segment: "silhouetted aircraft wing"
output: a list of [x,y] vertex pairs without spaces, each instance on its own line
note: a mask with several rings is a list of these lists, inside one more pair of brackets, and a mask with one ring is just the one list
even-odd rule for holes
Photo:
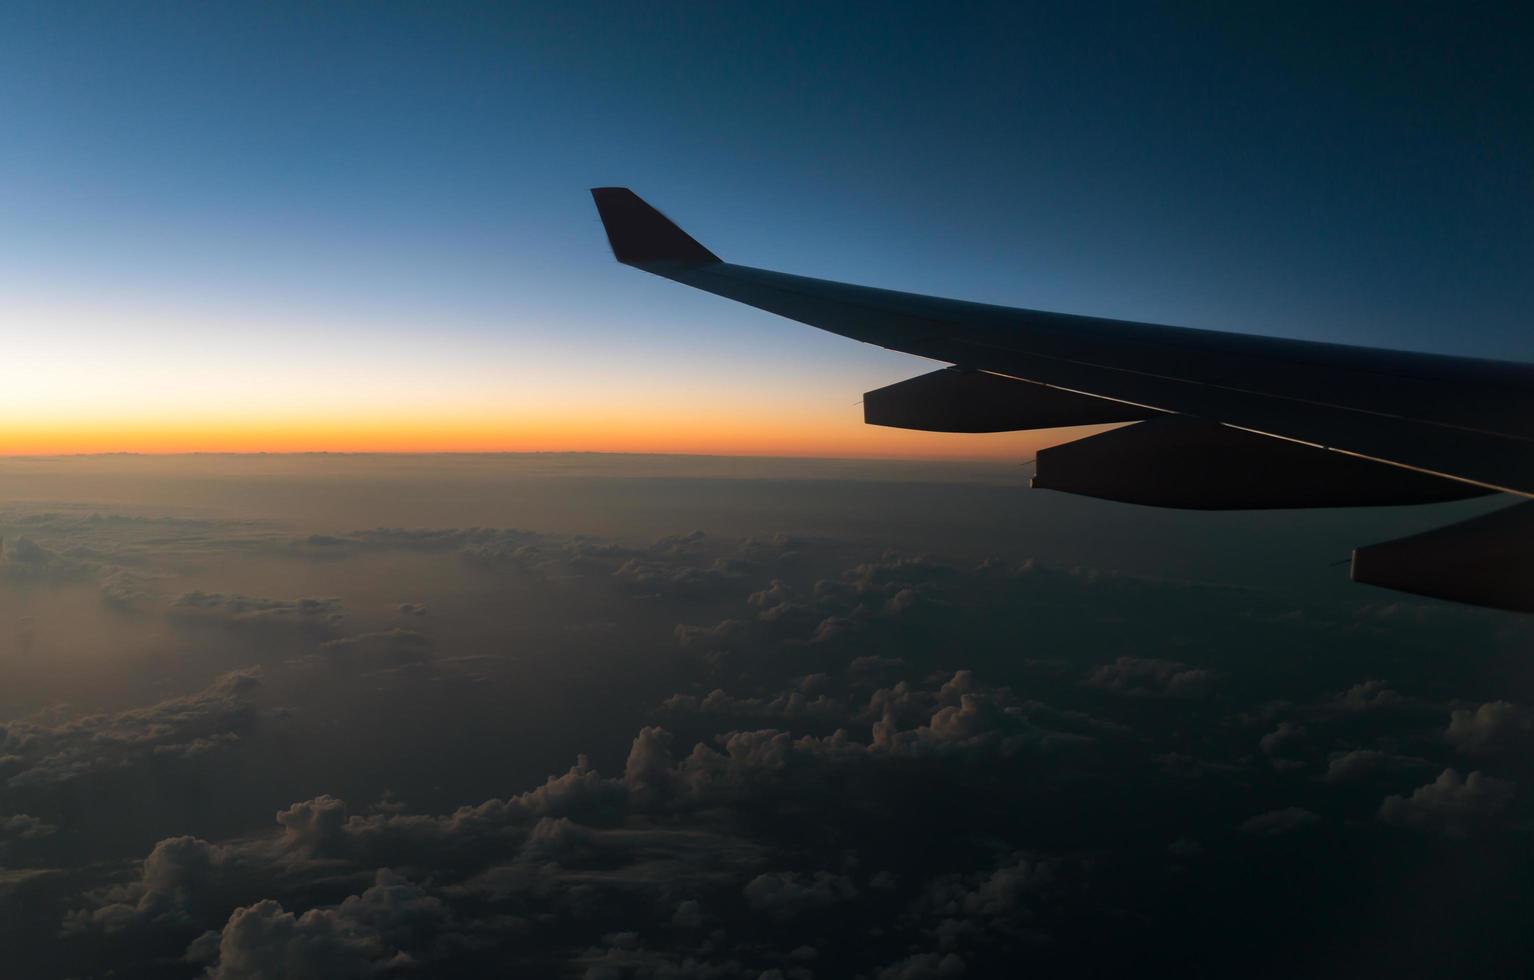
[[[1034,486],[1150,505],[1212,509],[1423,503],[1500,492],[1534,498],[1534,366],[1156,325],[964,302],[820,280],[725,263],[626,188],[597,188],[592,192],[616,259],[637,268],[854,339],[954,365],[865,395],[865,419],[871,423],[941,431],[999,431],[1114,422],[1137,423],[1040,452]],[[1453,599],[1534,611],[1534,561],[1511,568],[1499,561],[1461,571]],[[1393,569],[1388,582],[1355,559],[1354,578],[1432,595],[1446,595],[1438,576],[1425,576],[1421,590]],[[1417,542],[1429,562],[1458,538],[1445,528],[1448,538]],[[1534,531],[1527,532],[1521,554],[1530,555]],[[1496,582],[1482,590],[1477,575]]]

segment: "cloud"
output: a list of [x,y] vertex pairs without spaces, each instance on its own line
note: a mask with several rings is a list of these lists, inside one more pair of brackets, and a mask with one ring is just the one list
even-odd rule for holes
[[238,743],[241,733],[255,724],[256,716],[250,698],[261,682],[261,668],[248,668],[224,674],[203,690],[187,696],[168,699],[151,706],[112,714],[91,715],[67,721],[17,720],[0,727],[0,756],[7,760],[0,773],[9,773],[6,785],[14,790],[68,782],[94,774],[145,765],[157,759],[192,758],[212,754]]
[[[719,958],[653,950],[627,944],[627,936],[620,934],[610,937],[625,939],[625,945],[598,944],[587,947],[569,961],[569,967],[581,971],[578,975],[584,980],[627,980],[633,978],[664,980],[732,980],[743,977],[773,980],[772,974],[784,975],[775,970],[764,971],[748,970],[740,960]],[[802,974],[796,974],[793,980],[809,980]]]
[[1329,758],[1327,771],[1320,777],[1324,782],[1338,784],[1362,781],[1379,775],[1429,766],[1426,760],[1369,749],[1357,749],[1344,752],[1333,752]]
[[0,536],[0,580],[64,583],[75,581],[95,581],[103,600],[125,606],[151,594],[151,577],[139,571],[129,569],[105,560],[91,549],[77,546],[61,551],[52,550],[25,536],[7,540]]
[[690,564],[632,558],[625,562],[613,573],[613,577],[632,587],[645,592],[700,599],[725,595],[735,589],[741,577],[740,572],[726,563],[716,563],[709,567],[697,567]]
[[698,929],[704,924],[704,915],[700,903],[695,899],[687,899],[678,903],[671,919],[672,924],[683,929]]
[[[685,896],[732,886],[742,908],[779,922],[810,921],[831,909],[854,905],[861,891],[846,872],[823,868],[788,871],[763,870],[769,850],[717,823],[727,816],[783,803],[802,808],[805,788],[823,782],[822,794],[833,793],[839,768],[893,765],[957,724],[954,740],[963,745],[976,733],[952,718],[962,718],[984,691],[966,676],[943,683],[934,715],[909,744],[858,743],[842,732],[822,739],[770,730],[729,733],[716,748],[700,743],[678,757],[669,732],[650,726],[635,736],[621,776],[603,777],[584,761],[532,790],[438,815],[409,813],[397,805],[355,814],[340,800],[326,795],[296,803],[276,814],[277,833],[219,843],[186,836],[163,839],[143,861],[137,880],[95,891],[67,920],[71,934],[203,928],[216,930],[193,943],[193,958],[216,964],[212,976],[241,977],[281,961],[297,975],[326,968],[340,975],[431,958],[424,945],[402,941],[374,920],[357,918],[385,882],[333,907],[308,905],[301,915],[290,901],[330,882],[348,881],[369,868],[420,869],[434,883],[407,887],[442,904],[445,922],[455,902],[468,901],[524,914],[599,921],[632,916],[637,895],[645,894],[669,929],[698,929],[711,918],[700,900]],[[962,909],[984,925],[1012,923],[1016,898],[1050,876],[1041,864],[1021,857],[993,871],[935,882],[932,901]],[[602,953],[604,969],[634,959]],[[901,771],[890,771],[892,789],[904,779]],[[474,931],[473,918],[454,926]]]
[[1190,860],[1201,856],[1205,850],[1204,846],[1198,841],[1191,838],[1183,837],[1176,840],[1167,846],[1167,853],[1173,857],[1182,860]]
[[964,960],[955,953],[918,953],[879,969],[876,975],[879,980],[943,980],[965,976],[966,970]]
[[1202,698],[1212,693],[1216,676],[1209,670],[1192,668],[1175,661],[1120,656],[1114,663],[1097,666],[1086,679],[1089,685],[1119,694],[1143,697]]
[[744,887],[743,893],[750,907],[778,919],[788,919],[810,912],[820,911],[839,903],[854,900],[859,892],[846,876],[819,871],[812,874],[801,874],[786,872],[763,873],[754,878]]
[[186,959],[207,964],[207,980],[267,980],[276,976],[298,980],[341,980],[374,976],[418,965],[416,956],[407,950],[419,950],[451,922],[446,905],[396,873],[381,868],[371,887],[331,908],[313,908],[298,916],[284,910],[281,904],[270,899],[235,909],[219,932],[208,934],[191,944]]
[[188,619],[226,622],[233,625],[264,626],[286,626],[307,629],[328,630],[339,625],[343,616],[340,601],[334,597],[285,599],[208,592],[194,590],[175,597],[170,604],[173,613]]
[[1268,837],[1280,836],[1315,827],[1321,823],[1321,816],[1305,808],[1291,807],[1271,811],[1249,818],[1240,825],[1241,833],[1253,836]]
[[[41,937],[53,935],[66,908],[74,948],[102,949],[128,968],[182,952],[210,977],[475,973],[627,977],[994,976],[1021,963],[1046,975],[1113,959],[1094,939],[1113,927],[1151,950],[1166,920],[1167,873],[1197,890],[1224,862],[1193,859],[1239,827],[1254,839],[1326,824],[1337,834],[1390,834],[1368,816],[1387,789],[1330,790],[1426,765],[1406,753],[1447,753],[1441,725],[1401,710],[1447,712],[1414,692],[1452,689],[1453,677],[1353,683],[1359,659],[1289,675],[1241,644],[1280,649],[1296,640],[1288,621],[1251,612],[1261,597],[1210,603],[1207,591],[1024,563],[955,564],[866,551],[846,541],[747,542],[687,533],[636,546],[567,535],[473,528],[331,534],[250,545],[288,577],[228,574],[220,592],[182,568],[171,615],[218,630],[167,630],[160,616],[106,616],[268,660],[271,694],[296,704],[293,724],[265,725],[249,689],[187,708],[97,724],[67,737],[61,712],[6,725],[33,741],[0,741],[0,779],[77,760],[81,776],[119,771],[144,799],[139,771],[192,772],[140,828],[56,878]],[[413,685],[419,671],[375,671],[376,683],[328,689],[318,656],[292,660],[292,635],[225,633],[265,617],[303,632],[303,649],[381,667],[430,659],[434,640],[487,666],[488,686]],[[27,844],[51,864],[81,843],[69,810],[6,800],[55,832]],[[1471,703],[1454,747],[1506,745],[1515,733]],[[227,761],[252,779],[221,814],[205,774]],[[462,731],[504,733],[494,765],[461,750]],[[381,732],[400,766],[346,772]],[[1316,761],[1316,780],[1273,773],[1267,759]],[[537,691],[524,721],[512,707],[513,680]],[[386,784],[408,800],[454,800],[422,810],[378,797]],[[605,766],[548,764],[587,747]],[[1243,860],[1277,861],[1281,847],[1246,847]],[[346,598],[333,600],[273,599],[290,588]],[[1265,813],[1280,782],[1296,806]],[[1204,967],[1221,955],[1220,939],[1191,955]],[[86,795],[104,810],[123,799],[90,786]],[[503,785],[504,773],[532,770],[538,779]],[[504,702],[507,728],[481,729]],[[531,682],[569,685],[547,698]],[[332,718],[355,728],[332,742]],[[1229,946],[1249,939],[1231,920]]]
[[36,512],[15,509],[0,511],[0,579],[61,583],[94,580],[104,600],[123,607],[160,596],[156,586],[170,568],[191,565],[217,555],[255,550],[275,545],[281,539],[269,528],[256,522],[104,513],[92,510],[82,513]]
[[394,628],[387,630],[351,635],[327,641],[321,644],[321,649],[332,655],[401,664],[421,663],[430,659],[434,649],[434,642],[430,637],[418,631],[400,628]]
[[1281,755],[1306,741],[1307,733],[1303,725],[1287,721],[1281,721],[1275,730],[1263,736],[1258,743],[1262,752],[1270,757]]
[[734,697],[719,688],[702,697],[678,694],[661,703],[661,709],[668,712],[741,717],[771,718],[792,721],[814,720],[829,721],[844,719],[848,713],[845,705],[824,695],[810,698],[802,690],[792,690],[767,698],[750,698]]
[[21,841],[36,841],[52,835],[57,831],[57,827],[28,814],[22,813],[0,818],[0,845],[10,842]]
[[679,646],[715,650],[727,648],[744,636],[743,624],[735,620],[724,620],[712,626],[698,626],[679,624],[675,627],[674,634]]
[[338,550],[400,550],[430,552],[456,552],[475,559],[492,560],[512,557],[517,549],[543,541],[545,536],[531,531],[502,528],[432,528],[414,529],[381,527],[335,535],[314,535],[292,543],[300,551],[312,550],[324,558]]
[[1011,948],[1020,941],[1030,945],[1049,942],[1049,923],[1065,924],[1082,911],[1076,904],[1079,869],[1063,859],[1044,857],[1024,852],[997,855],[991,868],[972,872],[943,874],[927,880],[900,920],[900,926],[916,930],[936,947],[932,952],[919,954],[892,966],[913,971],[910,976],[930,976],[933,969],[953,970],[963,965],[961,956],[976,955],[987,947]]
[[[0,878],[3,879],[4,871],[3,863],[12,863],[19,859],[26,861],[25,856],[34,856],[39,850],[38,845],[55,836],[59,830],[58,826],[28,813],[17,813],[9,816],[0,816]],[[4,898],[6,890],[2,879],[0,882],[0,899]]]
[[1527,739],[1534,730],[1534,709],[1504,701],[1486,702],[1473,709],[1456,707],[1452,712],[1445,738],[1460,751],[1467,754],[1487,754],[1501,748],[1517,744]]
[[1387,796],[1379,808],[1378,817],[1386,823],[1421,831],[1434,832],[1450,837],[1465,837],[1495,825],[1497,819],[1511,804],[1517,787],[1512,782],[1487,776],[1476,770],[1463,778],[1456,769],[1445,768],[1434,782],[1417,788],[1409,797],[1395,795]]
[[0,553],[0,564],[12,577],[29,578],[39,578],[52,575],[71,576],[94,567],[82,562],[66,558],[36,543],[32,538],[22,536],[12,539]]
[[1402,695],[1381,680],[1372,679],[1353,686],[1330,700],[1327,705],[1336,711],[1349,713],[1400,710],[1418,707],[1418,702]]

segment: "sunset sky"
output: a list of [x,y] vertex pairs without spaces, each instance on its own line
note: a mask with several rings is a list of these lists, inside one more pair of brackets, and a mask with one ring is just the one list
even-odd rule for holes
[[1369,14],[1334,13],[1328,39],[1212,10],[1167,16],[990,10],[959,18],[935,5],[856,7],[558,5],[558,11],[467,6],[11,4],[0,13],[0,453],[340,450],[600,450],[762,454],[1026,458],[1055,435],[944,436],[863,427],[860,392],[931,369],[928,363],[850,342],[627,270],[611,261],[586,188],[630,185],[729,261],[911,291],[1159,322],[1522,359],[1534,358],[1529,76],[1499,25],[1407,21],[1377,44]]
[[[1340,425],[1335,446],[1423,472],[1250,435],[1253,447],[1200,452],[1195,427],[1130,431],[1124,464],[1031,490],[1029,459],[1081,430],[955,436],[864,426],[862,394],[939,366],[789,321],[615,262],[589,189],[628,186],[728,263],[937,296],[1154,323],[1534,362],[1534,4],[775,0],[324,0],[0,0],[0,980],[355,980],[526,977],[596,980],[1079,980],[1084,977],[1534,977],[1534,617],[1522,614],[1520,522],[1534,505],[1502,494],[1403,506],[1314,506],[1364,498],[1429,499],[1451,479],[1518,474],[1506,406],[1527,403],[1515,370],[1471,405]],[[1147,370],[1222,384],[1218,419],[1248,426],[1249,368],[1236,354],[1164,370],[1165,347]],[[1419,385],[1397,358],[1377,387],[1339,356],[1361,412],[1466,384]],[[1303,403],[1274,435],[1310,439],[1331,416]],[[1448,450],[1402,445],[1436,419],[1466,434]],[[1322,374],[1284,388],[1310,400]]]

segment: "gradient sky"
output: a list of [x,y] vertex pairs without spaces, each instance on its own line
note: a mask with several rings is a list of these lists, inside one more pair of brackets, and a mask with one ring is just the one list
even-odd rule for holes
[[859,393],[927,369],[918,359],[865,347],[628,270],[612,262],[586,190],[592,185],[630,185],[729,261],[869,284],[1009,304],[1205,327],[1533,360],[1534,74],[1526,57],[1527,13],[1384,5],[1103,7],[785,3],[754,5],[101,4],[8,2],[0,12],[0,240],[0,453],[213,450],[615,450],[895,456],[1028,456],[1039,440],[1026,434],[963,438],[862,427]]

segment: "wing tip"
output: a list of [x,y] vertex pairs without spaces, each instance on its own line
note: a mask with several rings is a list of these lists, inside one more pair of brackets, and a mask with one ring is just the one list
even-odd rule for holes
[[718,263],[720,259],[627,187],[597,187],[590,190],[615,258],[623,264],[640,265],[651,262],[680,262],[694,264]]

